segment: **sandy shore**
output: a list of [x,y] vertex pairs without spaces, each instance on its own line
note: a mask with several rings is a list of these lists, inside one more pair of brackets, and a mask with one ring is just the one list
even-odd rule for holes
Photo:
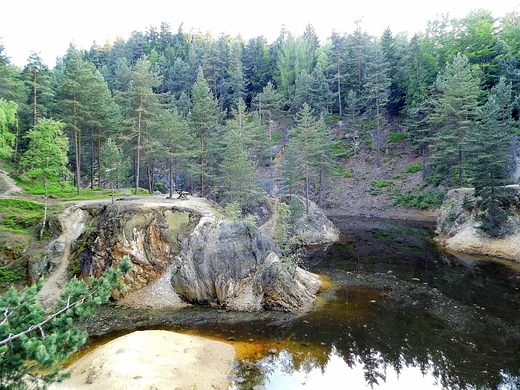
[[63,382],[49,386],[50,390],[76,389],[103,390],[210,390],[229,389],[229,375],[235,355],[234,347],[225,343],[200,337],[159,330],[134,332],[111,341],[78,360],[71,366],[72,376]]

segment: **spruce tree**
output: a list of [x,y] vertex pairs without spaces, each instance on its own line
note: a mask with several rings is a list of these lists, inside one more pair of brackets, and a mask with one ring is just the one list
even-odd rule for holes
[[467,165],[473,181],[479,210],[478,218],[481,222],[480,228],[484,233],[494,236],[501,236],[507,233],[506,220],[511,213],[510,208],[513,196],[505,186],[510,181],[510,172],[513,165],[513,141],[514,133],[512,124],[511,85],[502,77],[499,82],[491,91],[484,106],[479,111],[480,121],[473,131],[466,136],[467,150]]
[[449,186],[457,185],[462,188],[465,176],[464,172],[465,160],[465,138],[467,134],[475,129],[480,95],[480,78],[465,56],[457,55],[446,67],[445,72],[437,77],[434,94],[432,98],[432,109],[428,116],[428,120],[431,126],[435,127],[437,133],[433,135],[431,162],[433,169],[431,179],[435,184],[444,183]]
[[315,188],[319,200],[321,200],[321,187],[323,174],[331,171],[333,162],[329,159],[332,154],[332,138],[328,131],[322,115],[318,120],[313,116],[309,105],[305,102],[302,108],[296,115],[295,119],[298,125],[290,135],[290,139],[286,151],[286,159],[282,173],[284,180],[284,184],[287,190],[294,192],[298,190],[301,184],[303,184],[303,190],[306,201],[305,209],[308,214],[309,211],[309,204],[311,187]]
[[189,118],[190,128],[194,135],[199,141],[199,164],[197,173],[200,179],[200,191],[203,196],[205,193],[205,178],[207,174],[205,157],[207,152],[207,139],[209,135],[217,129],[218,119],[217,101],[213,96],[203,73],[202,68],[199,68],[199,72],[195,83],[192,88],[192,107]]
[[[364,88],[365,92],[367,112],[365,114],[370,123],[375,123],[374,136],[376,144],[376,167],[381,168],[381,138],[382,126],[385,121],[386,115],[386,108],[389,98],[391,81],[388,75],[388,65],[383,52],[378,44],[373,44],[369,53],[369,58],[366,73]],[[371,128],[374,125],[370,124]]]

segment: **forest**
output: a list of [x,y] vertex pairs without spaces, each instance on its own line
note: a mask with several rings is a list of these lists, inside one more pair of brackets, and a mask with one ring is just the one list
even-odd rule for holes
[[[508,201],[501,188],[515,180],[520,102],[520,14],[514,11],[496,20],[489,11],[480,8],[459,19],[443,15],[428,24],[426,31],[412,36],[387,30],[380,36],[369,36],[358,22],[353,32],[333,33],[322,43],[310,23],[301,35],[294,35],[282,27],[279,37],[270,44],[263,35],[248,40],[223,34],[217,37],[197,31],[184,32],[181,24],[175,33],[167,23],[100,45],[94,42],[89,50],[79,50],[72,44],[51,70],[34,52],[22,69],[11,64],[0,45],[0,158],[11,162],[20,177],[48,190],[55,187],[80,194],[83,189],[132,187],[137,195],[141,190],[167,192],[177,188],[216,200],[221,204],[237,203],[243,210],[253,207],[265,193],[297,193],[320,204],[335,179],[354,175],[342,164],[364,148],[374,154],[374,170],[381,166],[382,133],[387,133],[385,139],[406,140],[423,160],[417,168],[431,188],[475,187],[490,232],[507,216],[504,205]],[[272,159],[282,151],[283,158],[278,177],[273,180]]]

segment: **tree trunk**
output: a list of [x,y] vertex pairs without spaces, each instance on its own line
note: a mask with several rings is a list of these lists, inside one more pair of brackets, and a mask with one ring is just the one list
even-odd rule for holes
[[77,195],[81,195],[80,167],[80,146],[81,148],[80,141],[80,130],[78,129],[77,116],[77,108],[76,104],[75,95],[74,96],[73,108],[74,122],[74,135],[75,155],[75,159],[76,159],[75,163],[76,169],[75,168],[76,181]]
[[340,122],[342,119],[342,112],[341,93],[341,80],[340,67],[340,63],[338,59],[337,69],[338,73],[337,72],[338,84],[337,86],[338,90],[338,99],[339,117]]
[[36,86],[37,80],[37,73],[35,68],[33,71],[33,126],[35,126],[37,122],[38,118],[37,117],[37,90]]
[[40,230],[39,239],[42,240],[46,223],[47,218],[48,198],[48,194],[47,181],[45,177],[44,179],[44,189],[45,193],[44,202],[44,214],[42,224],[42,226]]
[[169,176],[169,198],[172,198],[173,196],[173,164],[172,159],[170,156],[169,163],[169,170],[168,174]]
[[142,96],[141,94],[140,102],[138,110],[137,136],[137,144],[136,159],[135,174],[134,172],[135,180],[135,195],[138,195],[139,183],[139,178],[140,157],[141,143],[141,127],[142,111],[141,113],[142,105]]
[[204,196],[204,135],[202,132],[200,135],[200,152],[201,150],[200,159],[200,172],[201,196]]

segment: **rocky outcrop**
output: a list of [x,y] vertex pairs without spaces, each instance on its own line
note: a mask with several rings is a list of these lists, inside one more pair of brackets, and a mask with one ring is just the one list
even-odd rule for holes
[[180,243],[189,233],[200,217],[197,212],[156,205],[145,206],[130,204],[108,205],[101,208],[97,205],[83,206],[92,216],[93,223],[78,240],[73,256],[77,260],[74,263],[83,277],[93,276],[98,277],[110,267],[118,263],[124,256],[128,256],[132,263],[132,271],[124,277],[128,293],[145,287],[159,279],[171,263],[171,259],[180,251]]
[[[511,217],[509,217],[507,222],[512,233],[504,237],[498,238],[489,237],[485,235],[478,230],[479,222],[477,216],[478,210],[468,206],[475,204],[474,190],[471,188],[462,188],[449,191],[446,196],[441,210],[441,214],[437,222],[437,227],[436,232],[437,236],[435,240],[442,246],[451,251],[461,253],[476,255],[483,255],[502,258],[520,262],[520,240],[517,238],[520,233],[520,216],[513,210]],[[516,192],[518,197],[518,188],[510,188]]]
[[[321,284],[316,276],[297,267],[295,263],[281,260],[279,248],[273,239],[263,230],[242,222],[218,221],[206,204],[200,209],[194,199],[172,207],[166,203],[150,203],[122,202],[112,205],[93,204],[81,206],[84,213],[88,213],[90,224],[75,242],[72,250],[70,271],[85,277],[98,277],[110,267],[118,263],[126,255],[132,261],[132,270],[125,277],[126,290],[123,296],[114,297],[137,304],[142,301],[141,307],[172,307],[172,305],[161,301],[176,298],[191,303],[206,303],[240,311],[255,311],[263,309],[290,311],[304,311],[311,308]],[[166,280],[171,281],[171,290],[164,285]],[[158,297],[147,297],[157,291],[161,292]]]
[[321,284],[316,276],[297,267],[293,264],[280,262],[279,249],[275,242],[262,230],[241,222],[216,221],[212,218],[202,218],[192,234],[188,237],[180,254],[174,260],[174,270],[172,274],[172,284],[176,292],[186,301],[199,303],[204,302],[217,304],[232,310],[245,311],[256,311],[265,308],[274,310],[295,311],[307,310],[311,308]]
[[287,195],[280,200],[274,197],[268,198],[268,207],[270,208],[271,218],[260,227],[274,237],[277,227],[280,222],[280,217],[276,211],[276,206],[280,201],[286,203],[296,210],[298,215],[294,216],[290,226],[292,235],[298,235],[301,241],[310,246],[324,245],[336,242],[339,238],[339,231],[318,206],[313,202],[309,200],[309,212],[305,213],[305,199],[296,195]]

